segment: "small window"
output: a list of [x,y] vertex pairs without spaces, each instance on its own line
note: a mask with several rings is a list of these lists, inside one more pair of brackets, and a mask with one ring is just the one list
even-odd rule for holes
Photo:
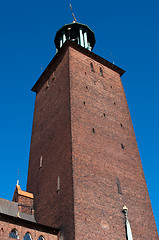
[[42,168],[42,163],[43,159],[41,154],[40,161],[40,166],[38,167]]
[[23,238],[23,240],[32,240],[31,234],[27,232]]
[[57,193],[59,193],[60,189],[60,177],[58,175],[57,182]]
[[10,238],[19,239],[19,237],[18,233],[16,229],[12,229],[10,233],[9,232],[9,236]]
[[121,143],[121,148],[124,149],[126,147],[122,144]]
[[38,240],[45,240],[43,236],[39,236]]
[[94,72],[94,69],[92,61],[90,64],[91,70],[92,71]]
[[55,72],[53,72],[52,77],[52,82],[54,82],[55,78]]
[[101,67],[100,68],[100,75],[103,76],[103,71]]
[[122,195],[121,187],[119,179],[117,177],[117,182],[118,194]]

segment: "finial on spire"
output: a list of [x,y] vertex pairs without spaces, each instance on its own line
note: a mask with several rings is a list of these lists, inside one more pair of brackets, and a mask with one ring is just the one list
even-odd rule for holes
[[114,61],[112,51],[111,54],[113,65],[114,63]]
[[70,3],[70,7],[71,11],[74,21],[72,22],[77,22],[77,21],[74,14],[72,9],[72,5]]
[[19,170],[18,168],[18,173],[17,184],[15,185],[19,186]]

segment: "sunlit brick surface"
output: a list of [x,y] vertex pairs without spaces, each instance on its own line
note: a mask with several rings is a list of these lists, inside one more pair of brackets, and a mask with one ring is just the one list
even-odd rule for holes
[[11,229],[16,229],[18,233],[19,240],[23,240],[23,238],[28,231],[30,233],[33,240],[38,240],[39,236],[43,236],[45,240],[58,240],[58,237],[50,233],[43,231],[43,229],[36,229],[34,225],[34,229],[31,225],[30,223],[28,226],[28,223],[20,222],[20,220],[17,221],[16,219],[12,220],[6,216],[2,216],[4,217],[0,217],[0,240],[9,240],[14,239],[9,237],[9,233],[13,230]]
[[[91,54],[84,54],[80,52],[79,48],[69,46],[65,52],[59,54],[50,71],[50,76],[38,93],[36,98],[31,146],[27,191],[32,192],[35,198],[35,213],[39,222],[47,224],[54,227],[60,228],[65,240],[84,240],[88,239],[93,240],[101,239],[112,240],[126,240],[124,215],[122,209],[125,204],[128,208],[128,216],[131,226],[134,240],[157,240],[158,236],[150,202],[131,120],[124,91],[119,74],[101,63],[97,57],[92,58]],[[41,154],[43,157],[43,166],[39,169],[39,162]],[[60,178],[60,189],[57,194],[57,183],[58,175]],[[91,71],[90,63],[93,63],[94,71]],[[103,76],[101,76],[100,68],[102,68]]]

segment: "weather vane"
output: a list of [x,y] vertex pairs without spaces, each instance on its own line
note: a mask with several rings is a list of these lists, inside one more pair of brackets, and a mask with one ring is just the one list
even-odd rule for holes
[[74,22],[78,22],[77,21],[73,12],[71,3],[70,2],[70,7],[71,11],[74,21]]

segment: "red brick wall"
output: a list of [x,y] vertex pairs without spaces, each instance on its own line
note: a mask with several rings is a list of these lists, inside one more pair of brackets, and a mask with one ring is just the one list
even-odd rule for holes
[[18,210],[21,212],[32,215],[34,214],[33,203],[34,199],[33,198],[22,195],[21,196],[18,192],[17,185],[14,193],[12,202],[13,201],[18,203]]
[[27,227],[24,225],[19,225],[15,223],[8,222],[8,220],[6,217],[6,221],[2,221],[0,217],[0,240],[10,240],[13,238],[9,238],[9,233],[13,230],[11,229],[16,229],[18,232],[19,236],[19,240],[23,240],[24,235],[28,232],[31,234],[33,240],[38,240],[39,236],[43,236],[45,240],[57,240],[57,236],[56,236],[52,234],[41,231]]
[[[29,167],[27,189],[28,192],[32,192],[34,194],[35,212],[36,221],[61,229],[65,236],[65,239],[69,240],[74,239],[73,206],[72,174],[71,151],[70,117],[69,93],[68,64],[68,50],[62,60],[58,59],[59,64],[54,72],[53,71],[49,78],[49,82],[46,82],[39,92],[36,97],[33,125],[31,144]],[[58,177],[60,177],[60,191],[57,192],[57,185]],[[40,158],[42,154],[42,166],[40,169]]]
[[[104,239],[117,240],[126,239],[124,220],[124,216],[122,212],[123,204],[129,208],[129,218],[134,239],[147,240],[154,239],[158,239],[157,232],[149,198],[143,172],[135,137],[126,99],[120,78],[118,74],[81,53],[69,47],[69,51],[67,50],[56,69],[49,77],[49,82],[46,82],[36,97],[31,144],[27,191],[34,193],[35,203],[35,211],[37,220],[42,223],[55,227],[60,228],[65,240]],[[60,190],[57,194],[57,183],[58,175],[60,178]],[[41,154],[43,161],[43,167],[39,168]],[[90,62],[93,63],[95,72],[91,72]],[[99,67],[102,67],[104,76],[100,75]]]
[[[131,226],[134,239],[146,240],[153,239],[158,239],[158,236],[154,219],[143,172],[137,145],[127,103],[121,80],[119,75],[113,71],[75,50],[70,48],[70,66],[71,112],[72,148],[74,195],[75,229],[75,239],[81,240],[86,239],[96,240],[97,239],[126,239],[125,233],[124,216],[122,212],[123,204],[129,208],[128,215]],[[92,61],[94,68],[94,73],[91,69],[90,64]],[[100,75],[100,66],[103,71],[103,76]]]
[[18,207],[19,211],[24,213],[33,215],[34,213],[33,205],[33,201],[34,199],[19,195],[18,198]]

